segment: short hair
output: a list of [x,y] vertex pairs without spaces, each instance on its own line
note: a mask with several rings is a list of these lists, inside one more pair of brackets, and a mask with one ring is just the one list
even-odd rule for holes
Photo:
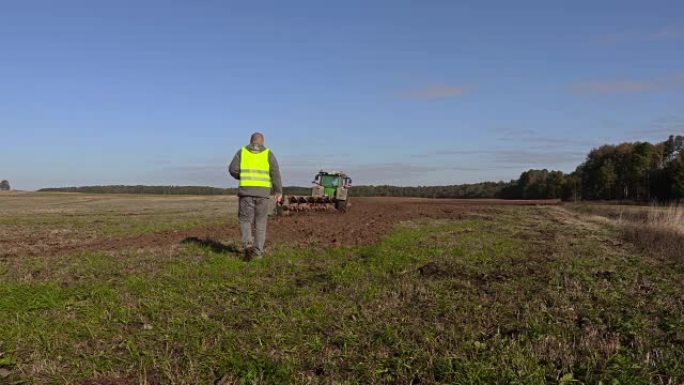
[[264,138],[263,134],[259,133],[260,132],[256,132],[252,134],[250,138],[250,144],[258,144],[263,145],[264,143]]

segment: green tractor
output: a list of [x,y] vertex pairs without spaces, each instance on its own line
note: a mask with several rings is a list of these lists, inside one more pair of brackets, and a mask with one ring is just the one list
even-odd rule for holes
[[338,171],[321,170],[315,177],[312,183],[314,184],[311,196],[285,196],[277,208],[278,215],[287,215],[291,213],[314,211],[332,211],[345,212],[350,205],[348,203],[348,191],[352,184],[352,179],[342,172]]

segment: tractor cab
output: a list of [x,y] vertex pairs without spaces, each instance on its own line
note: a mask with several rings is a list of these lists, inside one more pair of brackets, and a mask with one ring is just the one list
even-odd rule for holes
[[346,190],[351,186],[352,180],[344,173],[337,171],[329,171],[321,170],[315,177],[313,182],[314,186],[312,195],[321,197],[322,196],[339,199],[346,200]]
[[336,193],[339,188],[348,189],[351,185],[351,178],[342,172],[338,171],[329,171],[321,170],[314,178],[312,183],[317,186],[323,187],[324,195],[331,198],[337,198]]
[[312,195],[313,198],[328,199],[334,203],[334,207],[339,211],[346,212],[347,204],[347,193],[349,188],[351,187],[352,181],[346,174],[338,171],[333,171],[321,170],[315,177],[313,182]]

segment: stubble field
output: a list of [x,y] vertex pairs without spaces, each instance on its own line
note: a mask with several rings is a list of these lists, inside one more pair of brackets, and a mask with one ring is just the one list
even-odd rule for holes
[[478,201],[377,198],[355,199],[348,214],[316,214],[272,219],[269,224],[268,256],[261,261],[245,262],[240,259],[235,197],[183,197],[26,193],[0,194],[0,383],[59,384],[455,384],[528,383],[680,384],[684,379],[684,268],[681,260],[633,246],[613,222],[547,202]]

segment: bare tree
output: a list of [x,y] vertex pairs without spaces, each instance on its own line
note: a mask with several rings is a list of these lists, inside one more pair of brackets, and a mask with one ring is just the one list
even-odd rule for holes
[[0,191],[6,191],[10,190],[10,185],[8,181],[6,180],[2,180],[0,183]]

